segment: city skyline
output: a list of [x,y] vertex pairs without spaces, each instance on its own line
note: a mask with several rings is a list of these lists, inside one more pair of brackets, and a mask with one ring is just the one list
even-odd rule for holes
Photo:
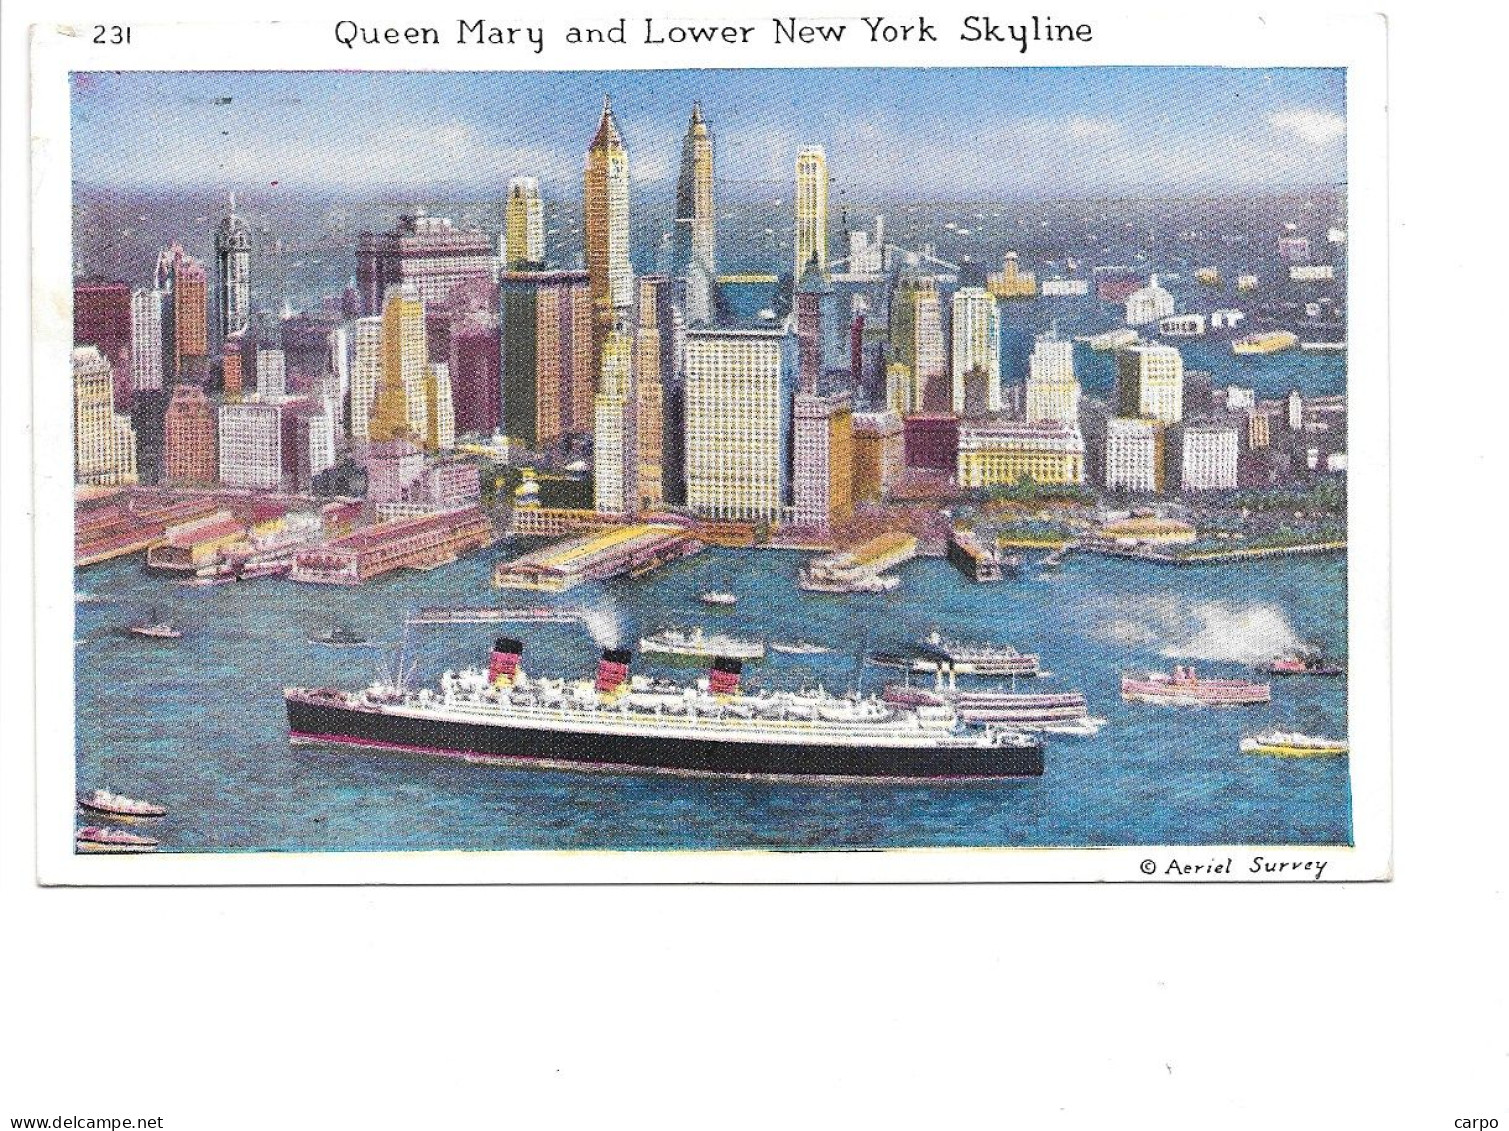
[[[807,144],[826,148],[835,206],[848,196],[991,199],[1149,192],[1276,192],[1337,185],[1345,181],[1345,77],[1340,69],[1145,68],[879,70],[875,69],[535,73],[84,73],[73,75],[74,180],[107,188],[189,190],[220,185],[349,192],[433,188],[504,193],[512,176],[537,176],[547,194],[559,194],[581,178],[580,122],[598,115],[604,95],[612,95],[636,184],[674,188],[689,105],[698,100],[717,131],[719,186],[734,195],[791,185],[794,154]],[[945,108],[929,91],[941,83],[952,91]]]

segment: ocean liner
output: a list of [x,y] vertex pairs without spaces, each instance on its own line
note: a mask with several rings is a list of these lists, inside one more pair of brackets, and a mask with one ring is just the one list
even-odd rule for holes
[[524,645],[510,638],[497,639],[487,669],[443,673],[438,687],[413,690],[380,681],[354,693],[335,689],[286,688],[285,693],[291,743],[346,745],[552,769],[828,782],[979,782],[1042,775],[1045,764],[1039,740],[1001,727],[965,725],[949,704],[901,708],[874,697],[836,696],[821,690],[748,692],[740,689],[741,662],[715,658],[707,675],[688,685],[631,674],[629,650],[605,649],[593,680],[529,677],[520,666]]

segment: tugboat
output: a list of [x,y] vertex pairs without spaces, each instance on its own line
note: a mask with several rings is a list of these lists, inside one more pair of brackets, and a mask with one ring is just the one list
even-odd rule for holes
[[1348,744],[1344,741],[1310,736],[1295,732],[1273,731],[1242,739],[1240,746],[1242,753],[1269,755],[1283,757],[1313,757],[1342,755],[1348,753]]
[[367,638],[343,626],[337,626],[326,632],[309,638],[310,643],[332,647],[357,647],[369,645],[371,641]]
[[157,620],[157,611],[154,609],[148,618],[134,623],[126,627],[125,631],[131,635],[146,638],[163,640],[181,638],[182,632],[174,627],[170,622]]
[[156,804],[123,796],[104,789],[96,789],[91,794],[78,796],[78,805],[83,810],[108,816],[127,819],[160,818],[166,815],[166,807]]
[[530,677],[522,669],[523,643],[499,637],[484,670],[446,671],[435,686],[412,691],[401,684],[378,682],[358,691],[288,687],[284,691],[291,743],[351,746],[537,769],[832,783],[976,783],[1040,776],[1045,769],[1041,741],[1004,727],[966,725],[948,705],[897,708],[873,696],[838,696],[819,689],[797,692],[740,690],[741,661],[715,657],[705,676],[686,684],[631,674],[632,651],[610,648],[603,651],[593,678]]
[[77,851],[85,853],[129,854],[157,852],[159,842],[155,839],[107,826],[86,826],[76,830],[75,841]]
[[1291,653],[1273,660],[1261,666],[1260,670],[1269,675],[1302,675],[1332,677],[1345,675],[1345,668],[1342,664],[1328,659],[1317,650]]
[[1193,666],[1174,666],[1172,673],[1151,672],[1140,675],[1124,675],[1121,680],[1121,693],[1124,700],[1134,702],[1203,706],[1234,706],[1264,704],[1271,701],[1271,688],[1268,684],[1239,679],[1208,679],[1198,676]]

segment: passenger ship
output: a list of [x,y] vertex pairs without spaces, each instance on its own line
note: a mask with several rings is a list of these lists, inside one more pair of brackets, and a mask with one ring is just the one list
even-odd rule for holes
[[1193,666],[1175,666],[1172,673],[1151,672],[1143,675],[1123,675],[1121,682],[1122,698],[1127,701],[1204,706],[1231,706],[1264,704],[1271,701],[1271,688],[1269,684],[1240,679],[1209,679],[1198,676]]
[[821,690],[747,693],[740,689],[741,662],[719,657],[706,676],[688,685],[631,674],[629,650],[604,650],[594,680],[529,677],[519,667],[524,648],[518,640],[498,638],[487,669],[444,672],[436,689],[411,690],[382,681],[355,692],[324,688],[284,689],[291,743],[348,745],[534,768],[824,782],[976,782],[1042,775],[1044,764],[1041,742],[1011,729],[965,725],[949,705],[897,708],[875,697],[836,696]]

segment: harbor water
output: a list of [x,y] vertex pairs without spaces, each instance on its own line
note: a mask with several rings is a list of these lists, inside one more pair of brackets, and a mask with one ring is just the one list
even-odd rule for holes
[[[405,614],[427,606],[531,603],[532,595],[493,591],[488,580],[497,556],[521,553],[525,544],[507,542],[429,573],[400,571],[356,588],[305,586],[274,578],[194,590],[146,575],[135,558],[79,571],[76,587],[94,598],[76,605],[78,785],[162,801],[171,811],[155,832],[165,851],[824,848],[1190,844],[1346,844],[1350,837],[1349,758],[1283,759],[1240,754],[1240,737],[1272,727],[1346,737],[1346,679],[1277,678],[1271,706],[1219,709],[1127,704],[1118,697],[1121,672],[1194,664],[1203,675],[1252,675],[1252,665],[1305,643],[1345,656],[1345,558],[1339,555],[1187,567],[1075,556],[1056,572],[1040,572],[1029,554],[1020,579],[973,585],[942,560],[921,558],[901,568],[902,586],[892,594],[835,596],[800,593],[795,584],[800,555],[781,551],[712,549],[646,576],[573,591],[553,603],[589,608],[588,625],[413,626],[406,641],[413,682],[429,683],[445,669],[485,664],[489,641],[501,631],[525,640],[528,672],[586,676],[607,643],[637,648],[639,637],[674,625],[831,646],[826,656],[771,655],[745,669],[745,684],[877,691],[900,673],[859,664],[859,654],[939,630],[958,639],[1002,641],[1040,654],[1050,677],[1019,682],[1019,690],[1082,690],[1108,724],[1096,739],[1048,736],[1044,777],[988,786],[826,786],[523,770],[353,749],[289,746],[281,694],[284,685],[356,687],[393,668]],[[184,631],[178,640],[153,642],[117,631],[154,610]],[[339,625],[388,646],[333,648],[309,641]],[[731,589],[739,604],[721,611],[697,600],[708,589]],[[636,656],[635,670],[694,676]]]

